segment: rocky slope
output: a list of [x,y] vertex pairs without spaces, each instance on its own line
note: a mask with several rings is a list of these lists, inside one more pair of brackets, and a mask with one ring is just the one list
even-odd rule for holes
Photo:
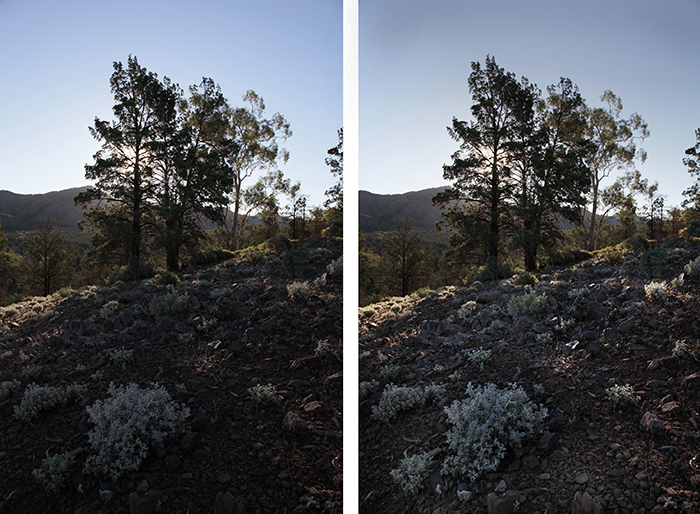
[[[0,310],[0,383],[19,385],[0,398],[0,512],[127,513],[146,514],[153,511],[177,513],[229,513],[342,512],[342,273],[330,273],[327,266],[341,257],[342,249],[322,241],[303,262],[296,260],[296,278],[282,268],[282,254],[270,256],[257,266],[238,259],[180,274],[181,282],[174,286],[161,285],[157,279],[82,290],[17,304]],[[134,383],[144,388],[163,385],[174,401],[190,408],[183,432],[167,439],[163,447],[151,449],[140,468],[115,479],[82,473],[84,462],[95,451],[87,437],[93,427],[85,408],[106,397],[111,382],[124,385]],[[20,421],[14,414],[31,382],[44,386],[87,385],[87,394],[72,403],[41,412],[34,421]],[[32,475],[46,457],[66,452],[76,456],[60,491],[48,494]],[[273,385],[277,403],[255,403],[249,390],[258,385]],[[183,311],[170,314],[153,307],[167,295],[185,302]],[[289,295],[287,285],[307,280],[308,294]]]
[[[615,266],[599,260],[586,261],[573,267],[537,274],[536,296],[546,296],[541,313],[515,316],[507,308],[512,299],[528,291],[514,279],[393,299],[360,309],[360,384],[364,394],[360,400],[360,512],[475,513],[608,513],[631,514],[700,511],[700,298],[697,279],[684,273],[684,265],[700,256],[700,249],[680,241],[654,269],[655,278],[642,271],[639,253],[631,253]],[[482,386],[492,383],[503,389],[517,383],[538,404],[548,408],[543,433],[508,452],[494,472],[485,472],[477,480],[441,474],[442,463],[451,452],[446,435],[451,428],[444,407],[464,398],[468,382]],[[432,384],[445,385],[445,395],[433,403],[399,413],[391,422],[381,421],[372,415],[389,383],[417,388]],[[405,494],[390,474],[404,458],[423,453],[433,456],[432,463],[423,473],[418,494]],[[614,404],[609,392],[613,386],[629,386],[629,404]],[[492,353],[482,368],[472,356],[478,348]],[[665,280],[668,288],[655,296],[648,284]]]

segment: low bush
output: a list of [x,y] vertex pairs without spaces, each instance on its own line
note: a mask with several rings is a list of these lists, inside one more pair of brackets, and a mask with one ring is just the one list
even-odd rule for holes
[[63,486],[66,478],[71,467],[75,461],[75,457],[66,452],[43,459],[41,468],[34,469],[32,473],[35,478],[43,487],[47,493],[52,494],[58,492]]
[[425,453],[421,453],[402,459],[398,468],[391,471],[390,474],[394,480],[402,489],[405,494],[410,495],[416,495],[423,487],[424,482],[432,457]]
[[420,408],[433,401],[443,396],[445,392],[445,386],[432,385],[426,386],[424,390],[410,387],[400,387],[393,384],[388,384],[385,388],[382,396],[378,405],[372,407],[372,414],[374,418],[385,422],[389,422],[400,413],[411,410],[415,408]]
[[30,422],[37,418],[39,414],[44,411],[50,410],[58,406],[65,405],[70,401],[83,397],[87,392],[87,386],[74,384],[64,389],[48,386],[42,386],[32,383],[27,386],[22,401],[19,405],[14,407],[14,414],[16,418],[26,422]]
[[665,262],[667,255],[667,250],[661,246],[657,246],[645,251],[640,258],[640,269],[646,273],[650,277],[658,276],[666,270]]
[[146,457],[151,446],[162,446],[166,439],[182,431],[185,421],[189,414],[189,408],[175,404],[163,386],[157,386],[151,389],[143,389],[133,382],[127,386],[116,386],[111,382],[108,392],[110,397],[104,400],[98,400],[86,409],[90,420],[95,425],[88,433],[88,440],[93,450],[98,453],[89,456],[85,465],[85,473],[97,475],[108,475],[115,480],[128,471],[136,471]]
[[508,303],[508,310],[513,315],[533,315],[542,311],[545,307],[547,300],[546,293],[538,296],[534,290],[532,290],[522,295],[512,297]]
[[452,426],[447,433],[447,441],[451,454],[444,460],[442,473],[455,476],[466,475],[473,481],[479,478],[483,473],[496,471],[508,449],[521,446],[523,440],[534,437],[543,432],[545,425],[544,421],[547,415],[547,409],[531,402],[523,389],[513,384],[510,389],[501,390],[492,384],[482,387],[468,383],[465,400],[456,401],[444,409]]
[[183,311],[187,306],[189,299],[188,294],[180,295],[171,288],[171,292],[160,296],[154,297],[151,301],[149,306],[152,313],[156,315],[166,315],[175,314]]

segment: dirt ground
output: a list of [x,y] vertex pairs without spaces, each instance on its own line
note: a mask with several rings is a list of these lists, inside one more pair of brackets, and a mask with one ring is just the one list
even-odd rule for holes
[[[548,295],[545,310],[529,317],[509,314],[508,301],[528,290],[514,279],[471,287],[451,287],[427,294],[389,300],[360,309],[360,379],[371,392],[360,398],[360,511],[368,513],[499,513],[620,513],[700,512],[700,306],[697,280],[683,273],[685,265],[700,254],[700,250],[679,241],[677,248],[670,249],[664,266],[654,270],[654,278],[640,269],[640,253],[626,255],[624,261],[613,265],[597,260],[539,273],[535,292]],[[531,400],[549,409],[543,434],[508,452],[495,472],[487,472],[473,482],[466,477],[453,478],[440,474],[441,463],[450,452],[445,436],[451,426],[443,408],[464,397],[468,382],[482,386],[492,382],[502,389],[513,383],[523,388]],[[401,413],[391,422],[378,421],[372,414],[387,383],[421,388],[432,383],[446,385],[446,395],[435,403]],[[434,457],[418,494],[406,495],[390,475],[403,458],[425,452]],[[606,391],[614,385],[631,385],[638,402],[625,407],[615,406]],[[668,287],[662,299],[650,300],[644,286],[665,280]],[[470,352],[479,348],[492,352],[483,370],[469,359]],[[471,300],[472,316],[468,321],[458,315],[459,308]],[[653,413],[661,423],[652,432],[648,421]]]

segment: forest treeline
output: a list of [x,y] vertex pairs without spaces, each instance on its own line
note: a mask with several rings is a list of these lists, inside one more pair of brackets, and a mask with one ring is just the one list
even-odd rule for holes
[[[85,221],[80,224],[83,235],[57,230],[52,219],[40,220],[35,231],[27,233],[0,234],[0,305],[31,295],[49,294],[60,288],[110,280],[129,280],[153,276],[157,271],[176,271],[189,264],[204,264],[231,257],[236,251],[252,259],[274,246],[289,247],[295,242],[323,236],[339,242],[342,235],[343,189],[343,130],[338,131],[339,144],[328,150],[325,161],[336,181],[327,191],[323,206],[308,205],[300,182],[292,183],[279,168],[290,156],[281,145],[293,134],[289,122],[279,113],[267,115],[263,99],[253,91],[245,92],[243,107],[232,107],[215,81],[205,77],[200,84],[190,86],[187,94],[176,84],[140,66],[136,57],[129,56],[126,66],[116,61],[110,84],[115,103],[111,122],[96,117],[89,133],[101,144],[93,163],[85,165],[85,177],[94,184],[75,198],[75,204],[83,209]],[[218,228],[208,231],[203,228],[212,224]]]
[[[426,244],[424,232],[414,231],[409,219],[397,222],[393,233],[360,236],[360,301],[363,305],[391,295],[404,295],[423,286],[433,287],[464,279],[484,281],[507,277],[519,270],[530,272],[544,266],[571,262],[602,252],[614,260],[614,253],[606,250],[629,240],[627,247],[679,236],[700,238],[700,128],[696,132],[696,145],[688,149],[683,162],[697,182],[683,193],[685,200],[681,206],[667,206],[659,182],[650,183],[637,168],[646,160],[646,152],[639,145],[651,135],[647,124],[637,112],[625,117],[621,99],[608,90],[601,95],[602,107],[589,107],[572,80],[563,77],[559,83],[548,86],[545,93],[523,76],[520,80],[496,64],[495,58],[487,56],[484,64],[473,61],[468,83],[473,102],[469,122],[454,117],[447,133],[460,146],[443,167],[443,178],[451,184],[432,200],[443,211],[437,228],[449,232],[448,247]],[[566,233],[562,228],[568,222],[576,227]]]

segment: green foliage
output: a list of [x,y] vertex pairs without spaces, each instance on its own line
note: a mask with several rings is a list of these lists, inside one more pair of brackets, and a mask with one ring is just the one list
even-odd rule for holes
[[478,282],[482,283],[491,282],[512,277],[513,273],[512,269],[505,263],[499,263],[495,269],[490,266],[481,266],[469,275],[466,282],[471,283]]
[[410,387],[400,387],[393,384],[388,384],[385,388],[382,396],[378,405],[372,407],[372,416],[380,421],[389,422],[400,413],[411,410],[415,408],[421,408],[428,403],[436,400],[443,396],[445,392],[445,386],[432,385],[426,386],[424,390]]
[[171,292],[164,295],[157,296],[152,299],[150,303],[150,309],[153,314],[158,315],[170,315],[179,313],[186,309],[189,300],[189,296],[186,292],[184,295],[180,295],[172,289]]
[[155,275],[155,271],[151,265],[147,263],[141,262],[138,266],[128,265],[120,267],[117,271],[112,274],[108,280],[108,283],[112,284],[116,282],[126,282],[139,281],[144,279],[153,277]]
[[50,410],[60,405],[65,405],[70,401],[81,397],[85,395],[87,391],[87,386],[74,384],[64,389],[48,386],[42,386],[32,383],[27,386],[22,401],[19,405],[14,407],[14,416],[18,419],[25,422],[32,422],[43,411]]
[[158,278],[158,283],[162,285],[177,285],[180,281],[179,277],[175,274],[171,272],[161,274]]
[[662,302],[665,296],[668,291],[668,285],[664,282],[652,282],[644,286],[646,296],[648,300],[654,303]]
[[541,312],[545,308],[547,300],[547,294],[537,295],[536,291],[532,290],[522,295],[515,296],[510,299],[508,303],[508,309],[511,314],[516,315],[533,315]]
[[75,457],[66,452],[47,457],[42,462],[41,467],[33,470],[32,474],[35,478],[48,494],[53,494],[59,491],[63,487],[69,471],[75,461]]
[[467,358],[475,365],[479,366],[480,370],[484,371],[485,364],[491,357],[491,350],[485,350],[482,348],[478,348],[467,352]]
[[662,274],[666,269],[665,262],[667,255],[667,250],[661,246],[657,246],[652,248],[651,248],[643,253],[640,258],[640,268],[649,276],[653,277]]
[[305,300],[308,296],[310,289],[308,282],[304,281],[304,282],[295,281],[292,283],[287,285],[287,289],[288,295],[292,300],[298,301]]
[[690,262],[685,266],[684,270],[686,274],[694,278],[700,277],[700,256],[694,260]]
[[150,447],[162,446],[166,438],[171,437],[181,431],[189,414],[189,409],[174,403],[163,386],[156,386],[150,389],[143,389],[133,382],[127,386],[116,386],[111,382],[108,392],[111,397],[98,401],[86,408],[90,421],[96,425],[88,432],[88,439],[92,448],[96,453],[88,457],[85,466],[85,473],[100,475],[109,475],[114,481],[128,471],[136,471],[147,455]]
[[524,273],[517,276],[516,283],[520,285],[536,285],[538,282],[537,278],[532,274],[530,273]]
[[629,385],[621,385],[617,384],[605,390],[606,395],[614,407],[623,408],[636,405],[640,398],[634,394],[634,389]]
[[402,459],[398,468],[391,471],[390,474],[394,480],[401,488],[405,494],[411,496],[416,494],[422,489],[432,457],[425,453],[421,453]]
[[21,382],[18,380],[14,380],[10,381],[3,381],[0,385],[0,403],[6,399],[10,396],[21,387]]
[[523,389],[513,384],[510,389],[501,390],[492,384],[482,387],[469,383],[466,392],[466,399],[457,401],[445,408],[447,419],[453,426],[447,433],[447,443],[451,453],[443,463],[443,473],[455,476],[467,475],[471,480],[477,480],[483,473],[496,471],[508,448],[521,446],[522,441],[540,434],[545,428],[544,421],[547,415],[547,409],[531,402]]
[[308,268],[309,249],[304,245],[295,245],[286,252],[282,259],[282,268],[293,277],[301,276]]
[[256,405],[261,406],[279,404],[282,398],[277,392],[276,387],[272,384],[258,384],[247,390]]

